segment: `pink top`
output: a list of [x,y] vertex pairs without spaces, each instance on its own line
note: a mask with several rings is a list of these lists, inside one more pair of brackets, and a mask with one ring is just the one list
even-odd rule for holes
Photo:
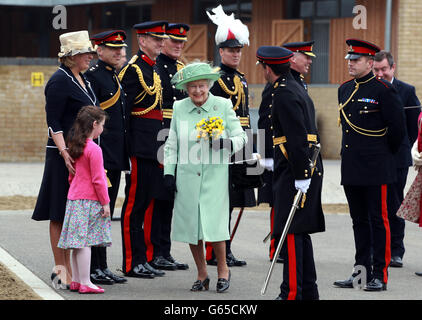
[[76,171],[75,175],[69,174],[69,180],[70,186],[68,194],[68,199],[73,200],[79,200],[83,199],[100,201],[101,205],[108,204],[110,201],[108,191],[107,180],[103,164],[103,157],[101,148],[90,139],[87,139],[83,154],[75,162],[74,166]]

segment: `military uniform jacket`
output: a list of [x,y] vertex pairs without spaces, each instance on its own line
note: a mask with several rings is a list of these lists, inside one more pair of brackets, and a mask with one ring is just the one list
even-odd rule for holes
[[352,79],[339,86],[338,93],[340,116],[342,128],[341,167],[341,185],[379,185],[393,183],[396,179],[396,167],[393,154],[397,152],[405,135],[403,107],[396,90],[386,81],[377,79],[372,72],[359,79]]
[[311,183],[306,195],[305,205],[297,210],[288,233],[308,233],[321,232],[325,230],[325,223],[321,203],[321,199],[323,168],[320,155],[316,162],[316,167],[312,175],[310,160],[313,152],[311,145],[320,141],[316,126],[314,105],[304,88],[296,82],[291,73],[280,78],[274,84],[271,120],[274,132],[274,164],[273,185],[274,207],[274,235],[281,235],[297,191],[294,185],[295,180],[307,179],[312,177]]
[[222,97],[230,99],[232,102],[234,110],[241,123],[241,125],[244,130],[250,128],[249,113],[248,90],[248,85],[243,73],[242,73],[237,70],[227,66],[221,63],[220,68],[221,76],[218,81],[216,81],[210,91],[213,95]]
[[187,95],[184,91],[176,89],[174,84],[171,83],[171,80],[175,73],[184,67],[184,65],[182,62],[173,59],[164,54],[160,54],[157,58],[156,63],[159,74],[161,79],[163,91],[162,103],[164,124],[164,128],[170,128],[170,123],[172,118],[173,106],[175,101],[183,99],[187,97]]
[[103,152],[104,164],[105,169],[124,170],[129,170],[129,161],[127,149],[128,137],[126,119],[126,105],[125,94],[116,73],[116,69],[99,59],[97,64],[86,72],[85,75],[89,80],[97,98],[100,102],[100,107],[107,113],[108,118],[105,124],[105,129],[98,140],[100,146]]
[[162,92],[161,81],[156,69],[155,62],[139,50],[137,55],[133,56],[125,68],[123,68],[119,75],[122,85],[127,96],[127,114],[130,114],[129,131],[130,156],[135,156],[140,158],[157,160],[157,152],[163,143],[157,139],[158,134],[164,127],[161,107],[162,101]]

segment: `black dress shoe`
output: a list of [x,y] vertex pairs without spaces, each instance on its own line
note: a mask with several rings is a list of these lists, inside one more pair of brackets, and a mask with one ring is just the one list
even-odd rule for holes
[[133,269],[126,273],[124,274],[128,277],[133,277],[140,278],[151,279],[155,278],[155,274],[145,268],[144,265],[140,264],[136,266]]
[[170,255],[166,257],[163,257],[170,262],[176,265],[176,266],[178,270],[185,270],[189,269],[189,268],[188,264],[181,263],[177,261]]
[[229,279],[221,278],[218,279],[216,287],[217,293],[220,293],[224,292],[229,289],[230,284],[231,272],[229,269],[229,273],[228,278]]
[[418,276],[421,276],[422,278],[422,272],[416,272],[414,273]]
[[165,272],[162,271],[154,268],[147,262],[143,264],[144,267],[151,272],[156,276],[160,277],[165,275]]
[[365,291],[380,291],[387,290],[387,286],[386,283],[385,283],[380,280],[376,278],[372,279],[364,288]]
[[403,262],[401,258],[402,257],[396,256],[394,256],[391,258],[390,267],[394,267],[399,268],[403,267]]
[[95,269],[90,275],[91,282],[94,284],[111,285],[115,283],[114,280],[105,274],[104,273],[101,269]]
[[197,291],[208,290],[209,288],[209,286],[210,280],[208,276],[203,281],[199,280],[195,281],[191,289],[190,290],[195,292]]
[[350,278],[349,278],[345,280],[338,280],[333,283],[334,286],[341,288],[353,288],[353,281],[354,279],[358,274],[355,273],[351,275]]
[[247,264],[246,261],[239,260],[235,258],[233,254],[230,252],[226,257],[228,267],[229,266],[245,266]]
[[173,263],[169,261],[161,256],[158,256],[153,259],[153,260],[149,262],[149,265],[155,269],[160,270],[176,270],[177,268],[177,266]]
[[110,278],[116,283],[123,283],[127,282],[127,279],[123,277],[117,275],[113,273],[107,268],[102,270],[104,274]]

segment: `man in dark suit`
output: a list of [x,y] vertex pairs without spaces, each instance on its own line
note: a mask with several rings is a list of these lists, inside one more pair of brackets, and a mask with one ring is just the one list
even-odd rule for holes
[[397,181],[391,185],[390,191],[387,197],[388,211],[391,233],[391,267],[403,267],[402,261],[405,250],[403,241],[405,232],[405,220],[395,215],[402,202],[404,197],[404,190],[407,178],[409,166],[412,166],[411,147],[417,138],[418,132],[417,122],[420,111],[420,103],[415,93],[415,87],[397,79],[394,76],[396,66],[392,54],[386,51],[379,51],[374,58],[374,72],[377,77],[385,80],[392,84],[398,92],[403,104],[406,123],[406,134],[400,146],[399,151],[395,154],[395,158],[397,169]]
[[[387,197],[391,184],[396,182],[396,175],[394,156],[405,136],[403,108],[397,92],[393,86],[386,81],[376,78],[372,71],[374,60],[374,55],[381,50],[374,44],[358,39],[348,39],[349,50],[347,56],[349,73],[353,78],[342,84],[338,90],[339,111],[340,115],[339,122],[342,126],[341,168],[341,180],[349,206],[350,213],[352,220],[356,252],[355,257],[354,271],[350,279],[334,281],[335,286],[343,288],[353,288],[356,278],[360,279],[364,286],[365,278],[362,272],[366,271],[366,277],[367,283],[363,290],[370,291],[381,291],[387,289],[388,269],[391,258],[390,233],[387,205]],[[374,255],[371,263],[371,250]]]

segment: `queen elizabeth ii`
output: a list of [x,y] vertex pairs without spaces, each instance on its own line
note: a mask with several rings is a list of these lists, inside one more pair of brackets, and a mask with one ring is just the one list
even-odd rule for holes
[[[212,95],[209,91],[214,81],[218,79],[220,75],[209,64],[201,62],[194,62],[177,72],[172,81],[178,89],[183,89],[188,93],[188,97],[174,103],[173,112],[169,135],[164,148],[164,170],[166,186],[175,193],[171,240],[189,243],[190,248],[198,271],[197,278],[192,287],[192,291],[208,290],[210,281],[207,270],[204,254],[204,241],[211,242],[216,253],[218,278],[216,287],[218,292],[225,292],[230,286],[230,271],[226,263],[225,240],[229,239],[229,185],[228,164],[231,155],[242,149],[247,142],[247,138],[234,111],[230,100]],[[220,131],[212,136],[199,133],[196,125],[205,119],[218,119]]]

